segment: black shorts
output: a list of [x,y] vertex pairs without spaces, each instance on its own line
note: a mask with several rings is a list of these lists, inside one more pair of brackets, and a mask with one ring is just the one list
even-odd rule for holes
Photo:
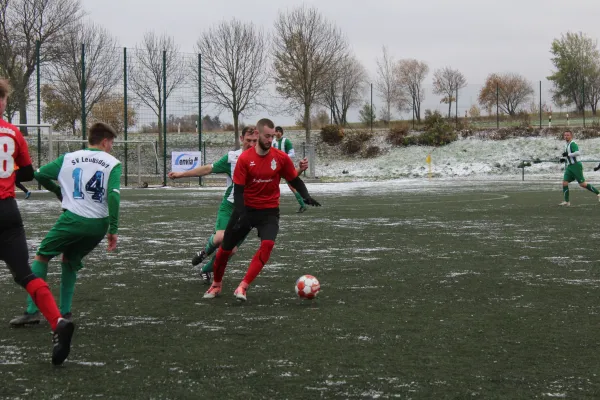
[[279,228],[279,221],[280,213],[279,208],[261,209],[257,209],[247,208],[245,220],[241,222],[239,214],[235,211],[232,214],[224,233],[224,237],[222,246],[224,250],[232,250],[240,240],[244,239],[249,232],[255,227],[261,240],[268,240],[275,241]]
[[29,261],[29,255],[23,223],[14,197],[0,200],[0,260],[5,261],[16,282],[20,285],[24,287],[35,278],[30,268]]

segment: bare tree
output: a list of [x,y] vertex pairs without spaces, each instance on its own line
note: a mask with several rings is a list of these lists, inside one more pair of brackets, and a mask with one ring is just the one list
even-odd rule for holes
[[[202,83],[203,91],[209,102],[221,109],[226,109],[232,113],[236,148],[240,147],[238,130],[240,115],[245,112],[251,112],[264,107],[262,95],[265,89],[268,78],[268,37],[251,23],[243,23],[234,19],[228,22],[221,22],[202,34],[196,44],[196,49],[202,56]],[[197,66],[194,64],[196,81],[197,81]]]
[[499,109],[504,113],[514,116],[521,105],[525,103],[534,92],[532,85],[523,77],[516,73],[494,74],[489,75],[486,80],[484,87],[480,91],[478,99],[480,104],[490,111],[498,102]]
[[11,107],[19,110],[19,123],[27,124],[27,107],[30,97],[30,80],[36,68],[36,41],[40,41],[40,63],[44,64],[56,60],[60,55],[60,48],[59,43],[64,35],[68,33],[68,28],[81,19],[83,14],[79,0],[0,0],[0,72],[10,80],[14,90],[12,101],[18,103]]
[[589,105],[592,111],[593,115],[597,115],[597,106],[600,99],[600,62],[596,60],[596,64],[588,70],[588,72],[584,89],[584,93],[586,98],[586,101]]
[[413,59],[403,59],[405,60],[400,60],[396,66],[395,72],[397,81],[402,92],[404,92],[409,99],[409,104],[412,109],[417,120],[420,123],[421,119],[420,113],[421,109],[421,104],[424,99],[423,83],[429,71],[428,65],[424,62]]
[[403,105],[397,104],[401,97],[399,92],[398,83],[396,79],[394,71],[395,67],[395,62],[393,58],[389,53],[387,47],[383,46],[382,50],[383,54],[381,59],[376,59],[377,69],[377,76],[375,84],[376,90],[385,103],[381,113],[381,119],[387,123],[391,122],[392,116],[392,106],[396,105],[399,109]]
[[[152,31],[145,33],[141,44],[134,54],[134,64],[129,67],[128,80],[129,89],[136,95],[136,100],[150,108],[157,117],[158,125],[158,140],[160,151],[164,150],[161,135],[162,130],[163,98],[168,99],[172,92],[183,83],[185,76],[184,63],[173,38],[166,35],[158,36]],[[166,93],[163,97],[163,51],[166,52],[165,74],[166,78]]]
[[363,65],[352,55],[347,54],[331,71],[329,85],[330,90],[325,94],[324,103],[329,109],[332,115],[335,124],[345,126],[347,123],[347,116],[348,110],[362,101],[362,95],[367,78],[367,74]]
[[[105,29],[91,21],[74,25],[60,43],[62,51],[61,56],[47,67],[53,91],[54,100],[63,106],[68,115],[77,116],[77,120],[71,121],[72,134],[76,133],[75,121],[81,121],[82,113],[82,97],[84,100],[86,117],[90,114],[96,104],[106,98],[119,81],[121,77],[120,53],[116,39]],[[82,43],[84,47],[84,69],[82,69]]]
[[447,103],[449,107],[448,112],[448,119],[451,115],[452,102],[457,101],[457,92],[466,86],[466,80],[463,74],[459,71],[448,67],[441,69],[434,70],[433,89],[433,93],[441,95],[444,95],[442,102]]
[[5,115],[8,122],[11,122],[23,103],[28,105],[33,84],[33,80],[29,79],[29,83],[25,83],[24,68],[20,67],[15,68],[12,73],[4,72],[0,65],[0,76],[4,77],[13,76],[10,79],[12,88],[13,85],[19,89],[12,92],[9,98],[5,111]]
[[274,76],[277,92],[289,101],[304,108],[304,114],[306,141],[310,144],[311,108],[314,103],[322,100],[330,88],[327,84],[330,72],[343,58],[347,51],[347,43],[340,30],[322,16],[316,8],[309,8],[303,6],[288,12],[280,12],[275,24],[275,35],[273,43]]

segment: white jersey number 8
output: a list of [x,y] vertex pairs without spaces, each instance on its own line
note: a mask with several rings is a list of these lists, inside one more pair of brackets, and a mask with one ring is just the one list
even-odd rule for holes
[[0,136],[0,178],[8,178],[13,174],[15,165],[13,156],[15,149],[15,144],[14,139],[8,136]]

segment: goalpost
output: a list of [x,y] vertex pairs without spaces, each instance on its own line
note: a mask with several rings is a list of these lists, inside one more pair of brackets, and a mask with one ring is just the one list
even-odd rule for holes
[[[157,172],[151,172],[152,167],[159,165],[159,159],[157,150],[154,141],[136,140],[119,141],[115,140],[113,144],[113,154],[122,162],[124,167],[123,174],[125,181],[127,187],[128,175],[132,175],[128,169],[129,157],[124,158],[126,147],[128,153],[134,146],[137,170],[133,175],[137,177],[138,186],[142,184],[142,177],[157,177]],[[76,151],[88,146],[88,141],[80,139],[63,139],[55,141],[56,146],[60,151],[61,145],[66,148],[66,152]],[[143,152],[141,148],[145,148]]]

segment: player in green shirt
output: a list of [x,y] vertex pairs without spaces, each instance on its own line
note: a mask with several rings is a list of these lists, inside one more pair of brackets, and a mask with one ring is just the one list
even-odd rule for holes
[[592,192],[598,196],[600,202],[600,193],[595,187],[585,181],[583,174],[583,169],[581,161],[580,162],[581,152],[578,146],[573,139],[572,131],[568,130],[564,132],[563,136],[566,143],[566,148],[562,155],[562,159],[566,164],[563,180],[563,191],[564,201],[559,204],[561,206],[570,206],[569,195],[569,183],[576,180],[582,188],[584,188]]
[[[121,163],[110,154],[117,133],[109,126],[102,123],[96,123],[89,130],[89,148],[62,155],[50,163],[38,169],[34,176],[42,186],[57,196],[61,202],[64,211],[40,244],[31,268],[35,275],[46,280],[49,260],[62,253],[60,293],[60,311],[64,318],[71,319],[71,309],[77,273],[83,266],[82,260],[88,254],[107,236],[109,252],[117,247],[118,220],[119,216]],[[10,321],[10,325],[17,326],[40,323],[41,317],[32,299],[28,297],[27,311],[22,315]]]
[[[218,211],[215,226],[215,231],[210,237],[204,249],[195,255],[192,260],[192,265],[197,266],[208,256],[213,255],[209,262],[203,266],[201,273],[202,278],[205,284],[211,284],[213,265],[215,257],[213,254],[222,242],[224,232],[230,217],[233,211],[233,183],[232,179],[237,159],[243,151],[250,149],[256,145],[258,138],[258,131],[251,127],[247,127],[243,129],[240,137],[241,149],[230,151],[215,163],[197,167],[189,171],[181,172],[171,172],[167,175],[172,179],[177,179],[185,177],[201,177],[211,174],[217,174],[221,173],[227,175],[227,187]],[[300,172],[308,168],[308,164],[306,160],[302,160],[297,171]],[[234,249],[232,254],[233,256],[244,239]]]
[[[276,136],[272,143],[273,147],[282,151],[286,153],[289,157],[293,159],[295,155],[295,151],[293,147],[292,142],[287,138],[283,137],[283,129],[280,125],[275,128],[275,134]],[[288,186],[295,196],[300,206],[298,213],[302,213],[307,210],[307,208],[301,196],[288,182]]]

